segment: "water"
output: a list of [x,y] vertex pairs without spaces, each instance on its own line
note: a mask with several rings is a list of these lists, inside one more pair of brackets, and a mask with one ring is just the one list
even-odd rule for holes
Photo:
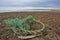
[[0,7],[0,12],[18,12],[27,11],[31,11],[29,12],[34,11],[34,12],[38,11],[43,12],[43,11],[47,12],[46,11],[56,10],[60,8],[56,8],[44,7]]

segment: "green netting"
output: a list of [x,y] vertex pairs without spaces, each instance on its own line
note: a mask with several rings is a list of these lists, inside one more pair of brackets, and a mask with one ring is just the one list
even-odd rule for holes
[[[24,32],[29,33],[34,33],[35,34],[39,32],[44,31],[42,30],[46,27],[45,26],[42,22],[38,21],[30,15],[30,16],[25,17],[27,18],[17,18],[11,19],[7,19],[3,21],[4,24],[11,29],[12,29],[12,32],[13,30],[16,34],[20,34]],[[32,31],[31,28],[30,24],[32,23],[36,23],[34,22],[40,23],[41,26],[42,24],[42,29]]]

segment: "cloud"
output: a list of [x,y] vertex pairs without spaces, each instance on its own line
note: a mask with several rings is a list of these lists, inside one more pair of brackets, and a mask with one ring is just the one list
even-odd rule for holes
[[0,4],[1,4],[5,5],[3,4],[8,5],[24,5],[33,3],[40,2],[44,2],[49,0],[0,0]]
[[0,7],[9,7],[14,6],[12,7],[19,6],[19,7],[24,6],[24,7],[27,6],[38,7],[42,7],[51,6],[49,7],[54,6],[52,7],[56,6],[59,6],[60,7],[59,3],[60,5],[60,0],[0,0]]

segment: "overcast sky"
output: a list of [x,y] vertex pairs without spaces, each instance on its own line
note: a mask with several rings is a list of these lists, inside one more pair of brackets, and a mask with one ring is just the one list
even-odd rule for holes
[[0,0],[0,7],[23,7],[21,6],[25,7],[24,6],[37,7],[60,7],[60,0]]
[[57,8],[55,7],[60,8],[60,0],[0,0],[0,12],[13,11],[19,11],[29,9],[36,8],[34,7],[38,8],[36,7],[41,8]]

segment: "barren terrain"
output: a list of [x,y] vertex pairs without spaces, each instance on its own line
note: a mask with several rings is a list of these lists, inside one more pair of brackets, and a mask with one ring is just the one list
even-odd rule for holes
[[36,18],[36,19],[41,21],[42,22],[46,25],[46,29],[45,30],[42,34],[42,35],[39,36],[31,39],[27,39],[30,40],[60,40],[60,12],[10,12],[6,13],[0,13],[0,40],[22,40],[20,39],[15,35],[17,34],[13,34],[15,33],[11,30],[8,30],[4,28],[6,27],[1,24],[3,20],[9,18],[22,17],[22,18],[26,16],[31,15]]

